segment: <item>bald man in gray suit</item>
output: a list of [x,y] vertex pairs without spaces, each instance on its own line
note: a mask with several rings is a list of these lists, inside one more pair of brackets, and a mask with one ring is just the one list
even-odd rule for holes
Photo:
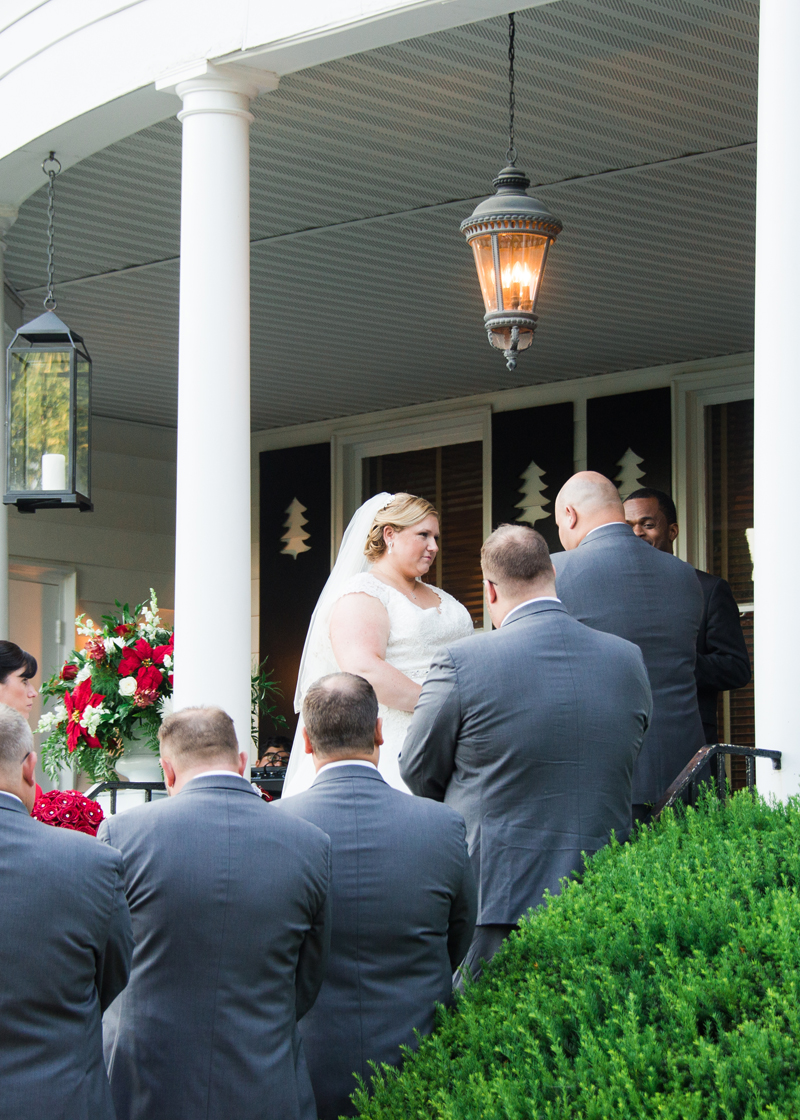
[[594,629],[623,637],[641,648],[653,695],[653,718],[634,770],[633,796],[635,818],[647,821],[651,807],[705,742],[694,674],[697,638],[703,613],[703,593],[693,568],[670,554],[657,550],[636,536],[626,521],[620,494],[612,482],[596,472],[579,472],[568,481],[557,496],[555,514],[561,541],[567,551],[553,555],[558,595],[571,615]]
[[275,803],[274,815],[301,817],[325,831],[332,838],[332,926],[330,965],[317,1002],[300,1025],[321,1120],[354,1115],[349,1096],[356,1087],[354,1072],[369,1082],[372,1062],[398,1065],[402,1058],[401,1046],[416,1047],[415,1030],[426,1036],[434,1027],[436,1004],[450,1001],[453,971],[466,954],[474,929],[476,899],[462,816],[447,807],[412,797],[389,786],[376,768],[382,741],[377,699],[370,683],[360,677],[340,672],[322,679],[310,687],[303,702],[306,750],[312,755],[318,776],[309,790]]
[[129,987],[103,1019],[106,1062],[118,1120],[316,1120],[317,1114],[297,1023],[314,1002],[324,975],[330,934],[329,910],[330,840],[309,823],[273,813],[243,776],[249,757],[239,750],[231,718],[219,709],[186,709],[166,718],[160,730],[161,760],[169,798],[104,820],[98,836],[121,851],[136,944]]
[[540,903],[546,890],[558,894],[561,879],[583,867],[583,853],[592,854],[608,842],[612,830],[623,841],[631,829],[631,783],[634,764],[650,717],[651,697],[642,655],[632,643],[590,629],[571,618],[556,596],[553,568],[544,538],[528,526],[502,526],[483,544],[482,561],[489,611],[496,630],[438,650],[423,686],[401,754],[400,773],[414,794],[444,802],[464,815],[471,859],[479,887],[478,925],[465,963],[475,976],[526,911]]

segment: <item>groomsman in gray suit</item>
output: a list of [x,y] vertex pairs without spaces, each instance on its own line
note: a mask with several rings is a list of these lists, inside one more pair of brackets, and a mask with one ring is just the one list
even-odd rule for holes
[[112,1005],[103,1022],[106,1060],[118,1120],[261,1120],[266,1116],[290,1120],[315,1120],[317,1113],[296,1021],[312,1007],[324,975],[330,932],[329,908],[330,844],[328,837],[306,822],[272,812],[243,776],[249,757],[239,750],[232,721],[222,710],[194,708],[169,716],[160,727],[161,761],[170,798],[106,819],[98,835],[124,854],[126,888],[136,942],[130,983],[124,995]]
[[299,1023],[321,1120],[355,1115],[348,1097],[356,1087],[355,1072],[368,1081],[371,1062],[400,1064],[400,1045],[416,1046],[414,1030],[426,1035],[434,1028],[435,1004],[450,1001],[453,971],[468,950],[475,922],[475,886],[470,867],[463,818],[451,809],[412,797],[389,786],[376,769],[382,741],[377,699],[371,685],[361,677],[343,673],[322,678],[308,690],[303,705],[306,751],[312,755],[318,773],[310,790],[275,803],[274,815],[303,817],[331,836],[333,929],[328,971],[315,1007]]
[[133,943],[130,916],[124,894],[121,854],[98,843],[93,837],[39,823],[29,816],[34,804],[36,756],[30,729],[22,714],[0,704],[0,1119],[5,1120],[47,1116],[48,1120],[114,1120],[114,1109],[103,1062],[101,1014],[128,981]]
[[631,775],[651,714],[651,694],[641,653],[632,643],[586,628],[570,616],[556,595],[553,569],[545,540],[530,527],[505,525],[496,530],[483,545],[482,560],[486,597],[495,631],[460,641],[437,652],[426,679],[401,753],[400,772],[414,794],[445,802],[465,816],[469,849],[479,888],[478,926],[465,963],[476,977],[480,960],[489,960],[524,913],[541,902],[544,892],[559,893],[560,880],[583,867],[583,853],[592,854],[607,843],[612,831],[623,841],[631,829]]
[[555,514],[565,552],[553,555],[558,593],[568,611],[587,626],[633,641],[642,651],[653,695],[653,718],[634,771],[633,796],[635,820],[649,820],[651,808],[705,741],[698,705],[695,672],[696,645],[703,612],[703,594],[693,568],[671,555],[648,546],[627,524],[620,495],[614,483],[596,472],[579,472],[568,481],[557,496]]

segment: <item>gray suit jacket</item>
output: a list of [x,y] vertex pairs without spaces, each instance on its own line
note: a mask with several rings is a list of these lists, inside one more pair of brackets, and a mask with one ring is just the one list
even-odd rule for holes
[[114,1120],[114,1110],[103,1061],[101,1014],[128,981],[133,943],[130,917],[124,894],[121,854],[82,834],[42,824],[32,819],[21,802],[0,794],[0,1118],[46,1117],[50,1120]]
[[434,1005],[450,999],[452,972],[466,954],[475,923],[475,888],[466,847],[464,820],[455,812],[392,789],[375,769],[354,765],[322,770],[308,791],[275,803],[277,816],[299,816],[317,825],[331,836],[333,928],[329,967],[318,1000],[300,1024],[320,1116],[324,1120],[354,1114],[348,1097],[356,1087],[353,1070],[369,1081],[369,1061],[399,1064],[401,1044],[415,1047],[414,1030],[428,1035],[434,1026]]
[[557,574],[557,591],[569,613],[592,628],[617,635],[637,644],[642,651],[653,694],[653,718],[634,772],[633,803],[656,802],[705,741],[699,712],[694,672],[697,638],[703,611],[703,595],[694,569],[674,556],[661,552],[637,537],[629,526],[621,523],[602,527],[589,534],[575,550],[552,555]]
[[478,924],[513,924],[542,898],[545,889],[557,894],[560,880],[582,866],[582,851],[590,854],[607,843],[612,828],[622,841],[631,829],[631,774],[651,713],[650,687],[640,651],[629,643],[582,626],[556,601],[537,600],[521,608],[497,631],[458,642],[437,653],[423,687],[401,754],[400,771],[413,793],[445,802],[464,815],[471,858],[479,887]]
[[316,1113],[296,1021],[313,1004],[324,974],[330,930],[327,899],[330,873],[330,841],[308,823],[272,813],[247,782],[233,774],[201,776],[189,782],[178,795],[105,820],[98,835],[122,851],[125,864],[125,883],[136,943],[129,986],[103,1020],[106,1060],[118,1120],[259,1120],[266,1116],[290,1120],[312,1120]]

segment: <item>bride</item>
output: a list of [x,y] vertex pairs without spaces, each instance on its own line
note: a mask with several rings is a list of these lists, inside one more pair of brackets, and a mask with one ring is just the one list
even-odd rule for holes
[[[423,582],[438,553],[439,520],[437,511],[427,500],[405,493],[382,493],[366,501],[352,518],[343,538],[337,561],[316,606],[305,643],[295,698],[295,710],[299,712],[309,684],[330,672],[345,671],[365,677],[374,687],[380,706],[384,743],[380,753],[379,770],[389,784],[408,793],[399,773],[398,756],[434,652],[442,646],[474,633],[473,623],[465,607],[446,592]],[[283,792],[285,798],[309,788],[315,773],[311,757],[304,752],[301,721],[296,732]]]

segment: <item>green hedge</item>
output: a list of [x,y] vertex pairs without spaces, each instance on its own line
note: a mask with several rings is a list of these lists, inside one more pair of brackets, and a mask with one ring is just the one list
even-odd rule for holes
[[372,1098],[362,1091],[355,1098],[363,1120],[542,1120],[546,1118],[657,1118],[667,1120],[800,1117],[800,897],[800,801],[773,808],[744,792],[724,805],[711,797],[679,817],[671,814],[627,846],[614,843],[591,860],[584,876],[530,918],[451,1011],[441,1013],[437,1029],[406,1062],[402,1073],[385,1068],[374,1081]]

